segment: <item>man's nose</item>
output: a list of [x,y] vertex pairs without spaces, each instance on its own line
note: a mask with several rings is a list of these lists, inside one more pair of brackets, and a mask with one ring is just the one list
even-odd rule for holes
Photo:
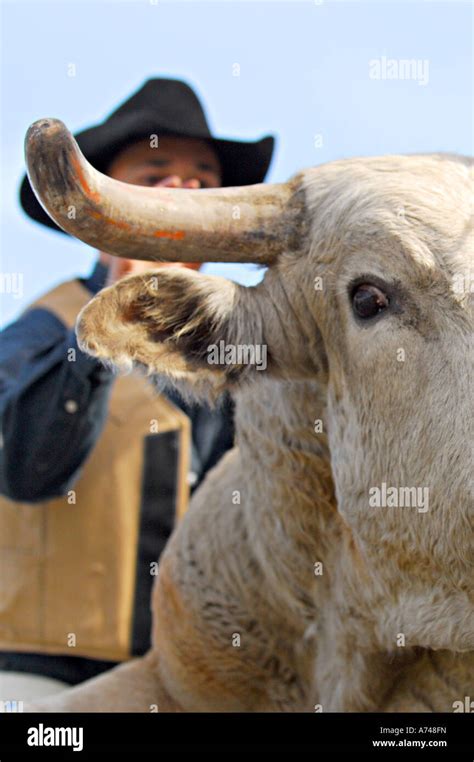
[[200,181],[196,178],[192,178],[194,177],[188,179],[183,182],[183,187],[188,188],[192,188],[196,189],[201,187],[201,185]]
[[151,186],[154,187],[165,187],[188,188],[196,189],[201,187],[201,183],[197,178],[190,176],[187,177],[182,175],[174,174],[163,179],[158,181]]

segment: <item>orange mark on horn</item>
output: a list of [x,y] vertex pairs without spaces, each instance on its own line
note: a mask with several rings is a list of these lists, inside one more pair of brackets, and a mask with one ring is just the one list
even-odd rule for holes
[[96,202],[100,202],[100,196],[98,193],[91,190],[87,182],[82,168],[79,160],[76,156],[72,154],[71,157],[71,162],[80,184],[83,190],[87,197]]
[[168,238],[176,240],[182,240],[185,236],[185,231],[164,231],[158,230],[153,232],[153,236],[159,238]]
[[125,222],[112,219],[103,215],[99,212],[91,211],[90,214],[93,218],[103,221],[107,224],[120,228],[118,229],[127,230],[131,229],[131,225]]
[[[130,224],[123,221],[114,220],[113,218],[107,217],[98,211],[92,210],[89,213],[91,217],[123,230],[130,230],[133,228]],[[168,238],[176,240],[182,240],[185,235],[185,231],[162,231],[158,230],[153,232],[153,236],[160,238]]]

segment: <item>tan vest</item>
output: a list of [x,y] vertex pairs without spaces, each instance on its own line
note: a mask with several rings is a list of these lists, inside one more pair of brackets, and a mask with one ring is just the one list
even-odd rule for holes
[[[72,491],[68,496],[33,505],[13,502],[0,495],[0,650],[73,655],[99,659],[124,660],[131,657],[131,632],[135,591],[144,445],[145,438],[157,430],[156,437],[175,430],[178,434],[178,482],[176,486],[175,516],[179,517],[186,510],[189,493],[187,485],[190,445],[190,422],[186,415],[162,395],[154,393],[149,382],[136,374],[115,379],[112,389],[107,422]],[[79,311],[91,298],[89,292],[76,280],[61,285],[30,306],[45,307],[69,327],[73,326]]]

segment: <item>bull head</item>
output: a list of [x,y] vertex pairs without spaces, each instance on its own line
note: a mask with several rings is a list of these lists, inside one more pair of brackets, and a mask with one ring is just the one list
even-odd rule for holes
[[[27,136],[27,160],[31,182],[46,210],[60,226],[85,242],[120,256],[149,260],[254,262],[271,265],[259,287],[248,289],[221,279],[173,269],[129,278],[98,294],[83,311],[77,328],[82,346],[97,357],[117,365],[135,364],[218,391],[230,386],[241,396],[240,414],[251,425],[252,407],[258,400],[260,421],[269,420],[268,453],[278,415],[293,452],[311,449],[301,421],[314,422],[311,391],[326,390],[328,439],[345,550],[326,551],[335,591],[325,620],[321,658],[329,663],[337,632],[350,638],[343,649],[392,650],[398,633],[406,635],[407,645],[461,651],[474,648],[472,425],[473,330],[472,277],[472,163],[463,157],[436,155],[341,161],[306,171],[284,184],[194,191],[131,187],[103,176],[88,165],[62,123],[44,119],[31,127]],[[268,353],[268,372],[260,375],[255,367],[208,363],[209,345],[266,345]],[[251,504],[259,516],[267,498],[259,490],[261,455],[245,432],[245,420],[240,429],[247,453]],[[369,496],[377,488],[383,501],[383,488],[426,490],[420,505],[377,505]],[[291,513],[299,523],[298,505],[281,500],[275,484],[272,508],[289,528]],[[321,538],[306,536],[313,553],[320,553]],[[283,454],[281,480],[291,481]]]

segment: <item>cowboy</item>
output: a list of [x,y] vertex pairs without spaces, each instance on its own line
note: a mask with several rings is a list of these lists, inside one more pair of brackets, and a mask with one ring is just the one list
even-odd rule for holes
[[[4,330],[0,350],[0,410],[3,438],[0,460],[0,699],[25,699],[83,681],[149,649],[151,627],[150,594],[157,561],[178,517],[185,511],[190,487],[194,490],[233,442],[232,411],[229,399],[215,410],[187,403],[168,389],[157,395],[147,380],[134,373],[121,378],[79,349],[73,329],[78,312],[97,291],[127,274],[151,268],[150,263],[119,259],[101,251],[91,276],[63,283],[34,302],[19,319]],[[152,78],[102,123],[75,136],[83,153],[94,166],[115,179],[139,185],[201,188],[262,183],[272,157],[273,137],[250,142],[219,139],[211,134],[202,105],[186,82]],[[31,218],[48,227],[59,230],[37,202],[26,176],[19,191],[22,207]]]

